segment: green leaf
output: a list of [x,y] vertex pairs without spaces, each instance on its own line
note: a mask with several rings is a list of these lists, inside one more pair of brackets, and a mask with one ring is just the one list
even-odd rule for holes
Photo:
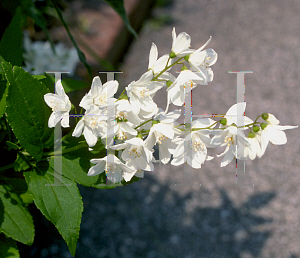
[[15,149],[13,150],[18,150],[20,147],[16,144],[9,141],[6,141],[6,145],[8,146],[8,150]]
[[133,28],[131,26],[127,15],[124,7],[124,3],[123,0],[105,0],[106,2],[110,4],[115,11],[120,15],[124,22],[128,30],[137,38],[137,34]]
[[34,199],[34,203],[44,216],[54,224],[66,242],[72,255],[75,255],[77,240],[78,240],[83,206],[82,199],[75,182],[63,177],[63,181],[57,174],[59,173],[54,173],[51,167],[46,168],[38,167],[40,169],[24,173],[27,184],[28,184],[29,190],[32,194]]
[[6,110],[6,99],[8,91],[8,85],[6,80],[0,80],[0,117],[2,117]]
[[41,80],[47,77],[43,75],[32,75],[33,77],[34,78],[38,80]]
[[20,144],[22,146],[26,149],[29,154],[33,156],[37,160],[41,158],[44,144],[51,136],[52,131],[48,126],[48,122],[51,112],[50,108],[44,103],[44,96],[47,92],[45,85],[32,77],[32,76],[21,68],[15,66],[12,71],[9,64],[3,61],[1,64],[5,74],[6,78],[9,83],[9,88],[6,101],[7,103],[6,112],[7,120]]
[[15,241],[9,238],[5,237],[5,235],[1,234],[0,237],[0,258],[18,258],[20,257],[18,249]]
[[5,31],[2,37],[0,44],[0,54],[6,61],[10,62],[14,65],[16,65],[21,66],[22,64],[23,57],[22,56],[22,38],[23,36],[21,28],[21,10],[19,6],[16,10],[15,14],[10,24]]
[[20,156],[20,152],[18,153],[17,154],[17,158],[14,163],[14,170],[17,172],[23,171],[29,169],[30,167],[27,160],[25,159],[27,158],[23,155],[21,154]]
[[[79,90],[90,87],[90,84],[83,81],[76,80],[67,78],[61,80],[65,93],[68,93],[72,91]],[[52,94],[54,91],[55,79],[52,75],[48,74],[45,74],[45,78],[41,79],[41,82],[43,82]]]
[[84,65],[87,70],[90,77],[92,77],[92,68],[86,61],[85,55],[84,54],[80,49],[72,35],[64,19],[63,18],[62,13],[58,6],[57,7],[56,1],[52,0],[52,2],[57,13],[61,21],[67,32],[69,37],[77,51],[78,56],[80,60]]
[[23,206],[23,203],[21,199],[18,194],[14,193],[12,187],[8,185],[0,185],[0,199],[2,202],[4,208],[2,212],[4,214],[2,223],[0,227],[0,232],[4,233],[8,236],[22,243],[29,245],[33,244],[34,238],[34,226],[32,218],[27,208]]
[[78,183],[85,186],[91,186],[96,185],[100,178],[99,176],[90,177],[92,176],[87,176],[88,171],[90,167],[90,159],[79,157],[81,158],[69,159],[68,159],[63,156],[57,156],[55,157],[51,157],[50,162],[49,161],[50,165],[54,170],[54,162],[60,166],[62,167],[62,175],[66,177],[73,180]]

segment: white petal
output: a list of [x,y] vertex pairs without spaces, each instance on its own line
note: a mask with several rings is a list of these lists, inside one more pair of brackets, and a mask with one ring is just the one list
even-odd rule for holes
[[84,127],[83,134],[87,143],[88,143],[89,147],[93,147],[97,142],[98,139],[96,135],[94,135],[94,134],[88,127]]
[[89,93],[89,95],[92,97],[90,98],[94,98],[98,96],[102,88],[102,84],[101,80],[99,76],[95,76],[97,77],[94,77],[92,82],[91,89]]
[[117,92],[119,84],[118,81],[114,80],[106,82],[103,86],[103,90],[105,90],[107,95],[107,98],[109,98],[113,97],[116,92]]
[[83,133],[82,132],[84,125],[84,119],[81,119],[77,124],[72,134],[73,137],[81,137],[79,136]]
[[153,67],[158,57],[158,52],[157,47],[153,42],[152,44],[149,55],[149,62],[148,69]]
[[287,138],[285,132],[277,130],[276,129],[271,127],[272,126],[267,126],[268,130],[268,133],[270,142],[276,145],[282,145],[287,143]]
[[106,165],[106,161],[103,160],[96,165],[91,167],[88,172],[88,176],[93,176],[103,173]]
[[69,112],[65,112],[62,114],[63,116],[61,123],[61,126],[65,128],[68,127],[69,127]]

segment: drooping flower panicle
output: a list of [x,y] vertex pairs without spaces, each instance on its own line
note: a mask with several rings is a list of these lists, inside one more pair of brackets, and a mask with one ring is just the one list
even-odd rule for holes
[[[107,150],[107,157],[96,159],[91,159],[91,163],[96,164],[89,169],[88,176],[94,176],[105,172],[108,180],[114,183],[119,183],[124,179],[127,183],[134,177],[144,177],[144,171],[153,171],[156,162],[178,166],[185,163],[198,170],[205,162],[214,159],[209,154],[209,148],[224,148],[223,152],[217,156],[222,158],[221,167],[228,165],[233,159],[250,160],[261,158],[270,142],[276,145],[285,144],[287,140],[284,130],[297,128],[299,126],[281,126],[278,119],[270,113],[262,113],[255,121],[244,115],[246,106],[245,102],[233,104],[222,118],[216,121],[210,118],[200,118],[182,125],[177,122],[182,112],[178,109],[168,112],[170,105],[182,107],[188,94],[196,87],[204,87],[212,81],[214,75],[211,66],[217,62],[218,54],[212,49],[205,49],[212,37],[202,46],[196,50],[190,48],[191,38],[185,31],[176,36],[175,27],[172,32],[172,44],[170,53],[158,58],[157,46],[153,43],[150,50],[148,69],[138,80],[130,83],[118,99],[113,98],[120,84],[114,79],[103,84],[98,76],[93,79],[90,91],[82,99],[79,106],[85,109],[85,113],[76,126],[72,135],[77,138],[83,134],[89,147],[94,147],[100,139]],[[44,98],[46,103],[53,110],[48,123],[49,127],[54,127],[60,120],[63,127],[69,127],[69,112],[71,108],[71,104],[63,89],[61,81],[57,81],[55,94],[46,94]],[[164,88],[167,92],[167,106],[165,111],[158,107],[153,98],[157,92]],[[177,78],[169,71],[174,65],[182,65],[181,70]],[[156,146],[159,152],[158,161],[154,157]],[[115,150],[116,157],[110,153]],[[263,122],[258,121],[259,117],[263,118]],[[250,130],[247,137],[245,130]],[[110,143],[108,139],[113,139]]]

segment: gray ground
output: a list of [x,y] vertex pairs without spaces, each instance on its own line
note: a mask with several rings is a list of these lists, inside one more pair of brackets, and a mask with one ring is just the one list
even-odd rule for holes
[[[186,257],[282,257],[291,258],[300,257],[300,201],[299,197],[300,167],[300,148],[299,129],[285,131],[288,139],[287,145],[279,146],[271,145],[262,158],[246,163],[246,172],[254,183],[254,186],[235,186],[235,162],[230,163],[227,167],[220,168],[221,158],[206,162],[200,170],[193,170],[186,166],[157,165],[154,172],[147,172],[144,179],[131,185],[110,190],[101,190],[80,188],[85,207],[76,257]],[[213,37],[209,46],[218,53],[219,59],[213,67],[215,76],[213,82],[206,86],[199,86],[193,92],[193,114],[214,113],[224,113],[236,100],[236,76],[227,71],[255,71],[246,77],[246,115],[253,119],[263,112],[269,112],[275,115],[282,125],[299,125],[300,69],[300,2],[296,0],[254,0],[250,1],[234,0],[187,0],[183,1],[175,0],[171,6],[155,9],[154,14],[156,21],[147,22],[141,32],[138,40],[131,46],[121,69],[124,73],[119,79],[121,85],[126,86],[133,80],[137,80],[147,69],[149,52],[152,41],[156,43],[160,56],[171,51],[171,32],[174,25],[178,34],[184,31],[192,37],[192,48],[197,48],[206,42],[209,36]],[[53,245],[51,251],[53,255],[59,251],[58,257],[70,257],[65,246]],[[154,97],[160,107],[166,106],[166,94],[161,91]],[[172,18],[170,23],[157,27],[158,22],[167,18]],[[184,177],[184,171],[193,177],[193,185]],[[221,153],[223,148],[209,153],[215,155]]]

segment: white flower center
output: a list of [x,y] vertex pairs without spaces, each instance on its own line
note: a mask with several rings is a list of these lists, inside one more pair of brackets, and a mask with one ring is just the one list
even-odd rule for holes
[[112,163],[106,163],[106,168],[105,169],[106,173],[114,173],[117,167],[116,164]]
[[141,98],[145,98],[146,95],[146,97],[150,95],[145,93],[150,90],[146,88],[143,88],[139,93]]
[[50,106],[52,109],[52,111],[55,111],[59,109],[58,105],[59,107],[59,103],[56,101],[51,101],[51,106]]
[[107,94],[105,93],[101,93],[103,94],[99,94],[101,95],[95,98],[94,99],[94,104],[99,106],[103,106],[107,104]]
[[188,88],[188,87],[192,88],[193,84],[194,83],[190,80],[191,81],[187,82],[183,85],[185,87],[183,88]]
[[126,137],[123,131],[119,131],[117,137],[119,140],[127,139],[127,135]]
[[205,144],[200,140],[195,140],[193,144],[193,147],[190,148],[194,148],[195,153],[196,152],[201,150],[199,149],[204,150],[205,148]]
[[127,119],[126,116],[126,114],[122,111],[117,111],[116,118],[123,119]]
[[132,156],[134,158],[140,157],[141,156],[140,149],[139,147],[135,146],[133,146],[129,151],[130,156]]
[[163,140],[165,142],[167,139],[168,138],[164,135],[160,135],[162,136],[158,137],[158,140],[157,140],[159,144],[162,144]]
[[225,143],[227,143],[227,146],[231,146],[229,145],[234,144],[234,141],[233,136],[229,137],[230,136],[226,136],[226,138],[224,140]]

